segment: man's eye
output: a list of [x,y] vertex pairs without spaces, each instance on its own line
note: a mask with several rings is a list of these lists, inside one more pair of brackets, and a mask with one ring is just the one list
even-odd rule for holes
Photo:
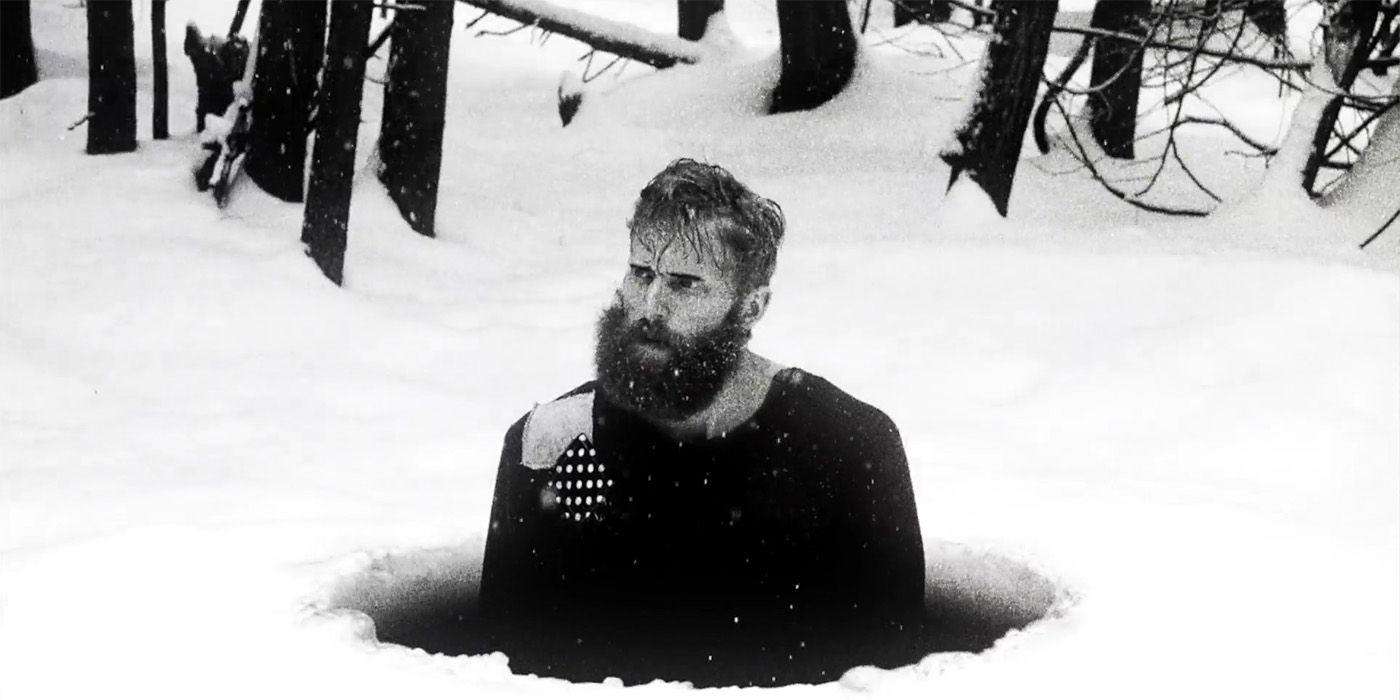
[[651,281],[655,276],[654,272],[648,268],[636,266],[631,268],[632,276],[646,282]]
[[670,287],[675,291],[687,291],[693,289],[697,283],[694,279],[686,278],[672,278],[670,281]]

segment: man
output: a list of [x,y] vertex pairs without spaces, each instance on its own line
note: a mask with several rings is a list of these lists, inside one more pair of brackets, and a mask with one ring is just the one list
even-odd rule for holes
[[785,220],[777,204],[752,192],[721,167],[683,159],[671,163],[643,189],[630,222],[630,262],[613,304],[603,312],[597,328],[596,379],[532,411],[509,429],[498,473],[480,585],[481,614],[516,671],[584,680],[689,680],[698,685],[755,685],[833,680],[854,664],[911,664],[922,655],[899,633],[921,616],[924,574],[922,542],[903,445],[891,419],[815,375],[777,364],[746,349],[751,330],[764,315]]

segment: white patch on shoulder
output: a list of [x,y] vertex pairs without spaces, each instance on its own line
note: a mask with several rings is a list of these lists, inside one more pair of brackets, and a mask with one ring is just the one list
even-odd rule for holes
[[522,462],[524,466],[536,470],[552,468],[573,440],[583,436],[592,441],[594,392],[586,392],[537,406],[529,415],[524,426],[522,445]]

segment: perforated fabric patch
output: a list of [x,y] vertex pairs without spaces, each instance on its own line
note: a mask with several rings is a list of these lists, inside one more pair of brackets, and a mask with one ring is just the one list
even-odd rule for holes
[[611,509],[611,494],[615,481],[616,474],[604,461],[587,435],[581,433],[575,436],[553,467],[551,479],[546,488],[553,491],[557,511],[563,519],[578,522],[605,520]]

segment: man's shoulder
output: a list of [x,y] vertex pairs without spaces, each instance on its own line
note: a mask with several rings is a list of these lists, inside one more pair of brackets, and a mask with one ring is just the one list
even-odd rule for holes
[[506,440],[507,449],[518,453],[518,459],[513,460],[533,468],[545,468],[576,439],[591,440],[593,431],[592,409],[596,380],[590,380],[546,403],[538,404],[519,418],[507,431]]
[[777,392],[777,401],[782,404],[778,414],[784,421],[838,433],[859,432],[872,435],[897,434],[895,423],[884,411],[854,396],[823,377],[796,367],[788,367],[774,375],[774,387]]

